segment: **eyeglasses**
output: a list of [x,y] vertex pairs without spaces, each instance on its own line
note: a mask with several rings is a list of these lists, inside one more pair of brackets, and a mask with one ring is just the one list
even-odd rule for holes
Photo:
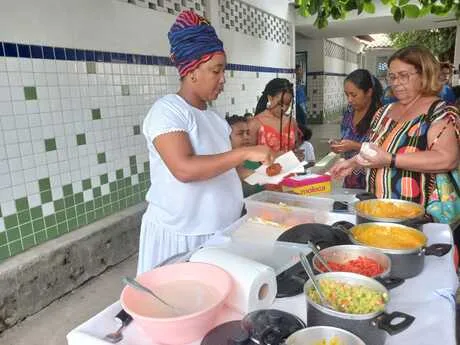
[[417,72],[401,72],[394,74],[395,73],[390,73],[386,75],[386,78],[385,78],[388,84],[390,85],[394,84],[398,79],[400,82],[400,83],[404,84],[408,83],[411,75],[414,75],[419,73]]

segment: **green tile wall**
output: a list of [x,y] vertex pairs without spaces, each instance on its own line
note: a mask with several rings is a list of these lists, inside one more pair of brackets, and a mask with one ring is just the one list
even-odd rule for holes
[[85,134],[77,134],[76,139],[77,145],[85,145],[86,143],[86,138]]
[[[136,172],[128,176],[124,176],[122,168],[115,171],[115,181],[109,182],[108,174],[99,175],[100,186],[92,188],[91,179],[85,179],[81,181],[83,192],[75,193],[71,184],[62,186],[62,198],[56,199],[52,197],[50,178],[44,178],[37,181],[40,193],[42,205],[30,208],[27,196],[15,200],[16,213],[0,218],[4,223],[5,231],[0,233],[0,261],[46,241],[57,237],[100,219],[111,214],[143,201],[150,184],[148,161],[142,164],[143,171],[139,173]],[[44,204],[52,203],[54,212],[45,216],[43,212]],[[138,165],[136,156],[129,156],[129,163],[131,168]],[[84,201],[83,193],[87,191],[90,193],[90,200]],[[102,194],[103,187],[108,185],[108,193]],[[133,183],[134,177],[139,183]]]
[[[172,66],[165,66],[103,62],[21,58],[0,56],[0,109],[1,113],[0,150],[0,250],[0,261],[144,200],[149,185],[148,154],[145,139],[142,134],[142,121],[156,99],[179,88],[178,71]],[[227,84],[224,94],[212,105],[222,116],[226,113],[242,114],[256,104],[256,97],[275,74],[237,71],[226,71],[227,80],[232,77],[232,82]]]
[[100,120],[101,118],[101,113],[100,109],[92,109],[91,111],[92,115],[92,119],[95,120]]
[[44,143],[45,145],[45,149],[48,153],[48,151],[52,151],[56,150],[56,142],[55,138],[48,138],[50,139],[45,139]]
[[29,87],[24,87],[24,94],[25,100],[36,100],[37,98],[37,94],[36,87],[27,86]]

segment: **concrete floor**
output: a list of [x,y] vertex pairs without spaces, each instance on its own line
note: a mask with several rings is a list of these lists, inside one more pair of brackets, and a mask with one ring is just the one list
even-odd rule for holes
[[329,148],[328,139],[336,139],[340,137],[340,124],[325,124],[323,125],[310,125],[309,127],[312,131],[312,136],[311,141],[315,149],[315,154],[317,159],[325,156],[330,152]]
[[[26,319],[14,327],[0,334],[0,345],[67,345],[65,337],[68,332],[94,315],[118,299],[122,289],[121,276],[134,276],[138,257],[134,256],[111,268],[99,276],[89,281],[71,293],[54,302],[38,313]],[[325,125],[313,125],[309,128],[313,130],[312,140],[317,158],[321,158],[329,152],[327,140],[331,138],[337,138],[339,134],[339,124],[327,124]]]
[[77,326],[96,314],[109,305],[115,302],[119,298],[122,288],[121,276],[134,276],[136,271],[137,261],[137,255],[129,258],[123,262],[109,269],[98,277],[90,280],[80,287],[69,294],[54,302],[38,313],[26,319],[22,322],[14,327],[0,334],[0,344],[5,345],[67,345],[66,336],[68,332]]

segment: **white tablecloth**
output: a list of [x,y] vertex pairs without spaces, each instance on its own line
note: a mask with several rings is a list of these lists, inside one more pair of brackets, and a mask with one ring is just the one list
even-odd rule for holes
[[[458,285],[458,280],[453,264],[453,249],[448,254],[442,257],[429,256],[425,257],[425,266],[423,271],[419,276],[409,279],[401,286],[391,290],[388,312],[397,311],[404,312],[416,317],[415,322],[406,330],[394,336],[388,336],[386,345],[455,345],[455,302],[454,295]],[[67,336],[68,345],[106,345],[111,343],[102,340],[105,334],[115,331],[119,325],[114,318],[121,308],[119,301],[115,303],[73,330]],[[306,319],[306,309],[303,294],[293,297],[274,300],[273,308],[283,310],[297,315],[304,320]],[[449,226],[438,224],[426,224],[423,229],[429,240],[429,244],[436,243],[452,243],[453,241]],[[133,321],[124,331],[124,338],[118,345],[156,345],[149,341]],[[216,323],[238,319],[242,316],[226,308]],[[189,345],[199,345],[199,341]]]

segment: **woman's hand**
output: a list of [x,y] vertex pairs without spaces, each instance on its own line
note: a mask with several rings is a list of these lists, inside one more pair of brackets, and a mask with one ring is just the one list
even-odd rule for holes
[[359,166],[355,160],[355,158],[352,158],[347,160],[343,159],[339,160],[329,171],[330,175],[331,174],[332,178],[336,179],[345,177],[349,175],[351,175],[352,171]]
[[361,166],[368,168],[381,168],[390,166],[392,157],[391,154],[382,149],[377,145],[373,143],[369,143],[369,147],[371,151],[365,150],[367,151],[361,150],[358,156],[357,161]]
[[245,147],[246,153],[246,159],[251,161],[260,162],[264,164],[271,165],[274,159],[274,153],[267,146],[261,145],[256,145],[258,146],[253,146]]
[[297,158],[300,162],[304,161],[305,157],[305,151],[302,149],[296,149],[292,151],[294,152],[294,153]]
[[337,143],[331,143],[330,146],[331,150],[335,153],[344,153],[352,151],[359,151],[361,147],[361,143],[351,140],[347,139],[343,139]]

